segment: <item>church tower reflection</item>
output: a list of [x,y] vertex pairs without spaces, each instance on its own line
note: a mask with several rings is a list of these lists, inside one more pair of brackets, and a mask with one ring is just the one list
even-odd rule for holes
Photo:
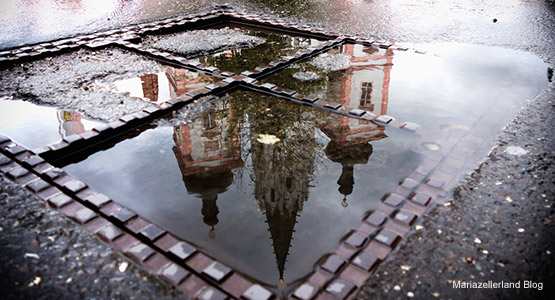
[[233,175],[232,170],[243,165],[240,155],[240,150],[237,131],[228,131],[228,119],[232,112],[231,106],[226,103],[219,101],[209,110],[204,112],[202,116],[194,120],[190,124],[174,127],[174,145],[173,150],[183,177],[183,181],[188,192],[196,195],[202,199],[202,207],[201,211],[204,223],[210,227],[209,234],[210,238],[216,238],[215,226],[218,222],[218,217],[219,210],[217,204],[218,195],[224,193],[233,182]]
[[268,99],[263,107],[258,107],[259,112],[253,112],[249,114],[251,149],[255,188],[254,195],[260,209],[265,215],[272,242],[280,282],[277,289],[284,291],[286,286],[284,281],[287,259],[293,238],[294,229],[297,222],[297,218],[309,196],[309,184],[313,180],[314,162],[316,148],[314,115],[298,105]]

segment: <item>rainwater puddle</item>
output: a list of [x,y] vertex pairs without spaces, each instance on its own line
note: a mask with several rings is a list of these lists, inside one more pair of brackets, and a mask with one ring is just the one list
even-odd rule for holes
[[[321,42],[315,39],[301,37],[284,34],[242,26],[239,27],[230,25],[219,29],[225,32],[234,31],[247,37],[247,38],[238,37],[235,42],[239,44],[225,46],[228,39],[227,34],[223,35],[215,29],[204,30],[205,35],[199,34],[203,30],[167,35],[153,36],[145,40],[146,44],[164,51],[172,52],[176,55],[180,55],[208,66],[213,66],[225,71],[232,72],[238,74],[247,70],[252,71],[257,67],[265,65],[284,56],[288,56],[292,55],[299,50],[307,48],[311,46],[318,47]],[[197,46],[203,43],[203,38],[208,43],[222,46],[230,49],[220,50],[217,49],[213,50],[201,48],[187,47],[188,44]],[[176,44],[185,44],[182,50],[175,50],[179,48]],[[243,44],[252,44],[252,47],[243,46],[242,48],[236,46]],[[201,55],[207,52],[215,52],[208,55]],[[249,41],[248,36],[257,40]],[[223,40],[218,43],[218,38]]]
[[199,247],[208,254],[272,289],[276,288],[282,277],[290,290],[300,279],[309,274],[321,256],[336,250],[340,241],[350,230],[358,227],[366,211],[377,208],[384,194],[392,191],[420,162],[419,156],[409,150],[419,137],[413,133],[393,128],[385,128],[366,121],[357,120],[251,92],[236,91],[214,102],[197,118],[187,124],[173,127],[160,125],[119,143],[107,150],[95,153],[84,160],[64,167],[69,174],[86,182],[93,188],[104,193],[120,204],[133,210],[143,217]]
[[[459,145],[474,148],[476,160],[481,160],[494,145],[495,138],[512,118],[526,99],[532,99],[547,87],[546,64],[538,57],[530,53],[499,48],[464,44],[441,44],[411,45],[418,49],[429,49],[429,53],[423,54],[349,44],[345,44],[307,61],[294,65],[263,80],[283,88],[295,90],[304,95],[316,96],[328,102],[335,103],[351,108],[360,108],[378,115],[386,114],[402,122],[412,122],[421,126],[424,140],[421,146],[432,151],[442,150],[433,141],[449,138],[455,139],[465,136],[473,142]],[[476,166],[469,162],[470,170]]]
[[128,93],[129,96],[153,103],[161,103],[176,98],[194,90],[202,88],[210,84],[219,82],[221,78],[210,76],[200,72],[195,72],[185,69],[168,67],[165,71],[153,74],[145,74],[132,78],[124,79],[113,82],[114,92],[119,93]]
[[0,132],[8,136],[13,140],[22,145],[30,149],[34,149],[51,144],[71,135],[82,133],[104,123],[102,122],[89,120],[80,115],[79,113],[47,106],[41,106],[31,103],[19,100],[0,99]]

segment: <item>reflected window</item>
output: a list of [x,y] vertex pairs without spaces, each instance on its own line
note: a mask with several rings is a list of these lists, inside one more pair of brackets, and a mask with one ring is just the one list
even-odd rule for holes
[[208,130],[212,129],[216,127],[215,111],[214,110],[207,111],[209,112],[205,114],[204,119],[204,129],[207,130]]
[[374,105],[372,103],[372,97],[373,83],[371,82],[362,82],[361,85],[361,90],[360,107],[363,107],[371,111],[375,110],[374,109]]

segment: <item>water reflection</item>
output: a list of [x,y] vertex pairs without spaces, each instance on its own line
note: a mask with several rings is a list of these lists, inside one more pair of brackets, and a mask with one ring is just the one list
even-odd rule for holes
[[154,103],[161,103],[170,99],[184,95],[189,92],[219,81],[219,78],[210,76],[199,72],[195,72],[185,69],[169,67],[163,72],[152,74],[144,74],[138,77],[120,80],[114,82],[115,92],[122,93],[129,93],[130,96]]
[[[217,216],[219,211],[216,201],[219,194],[224,193],[233,181],[233,174],[231,170],[244,166],[241,157],[237,131],[228,129],[228,119],[232,113],[231,107],[226,103],[218,102],[215,106],[193,121],[190,124],[174,127],[174,140],[175,144],[173,148],[179,167],[183,176],[183,180],[188,192],[202,199],[202,213],[204,223],[210,227],[209,235],[212,239],[216,237],[215,226],[218,222]],[[219,114],[220,118],[216,118],[216,111],[220,112],[227,110],[227,114]]]
[[[226,100],[216,102],[214,106],[190,124],[174,127],[174,151],[187,191],[202,200],[201,212],[205,224],[209,226],[209,238],[216,238],[216,225],[220,222],[217,215],[221,212],[217,204],[218,195],[225,193],[238,180],[248,178],[247,185],[254,184],[253,195],[260,211],[264,216],[271,241],[279,281],[278,290],[286,291],[285,272],[297,222],[314,186],[315,168],[324,158],[341,164],[343,169],[338,181],[339,191],[345,198],[352,193],[355,183],[353,168],[354,164],[366,164],[373,151],[369,141],[383,138],[383,128],[369,122],[356,122],[354,129],[344,116],[332,115],[319,111],[308,110],[304,107],[272,99],[254,98],[239,91],[233,101]],[[318,132],[325,132],[333,136],[325,148],[325,156],[317,157],[323,146],[322,141],[318,141]],[[377,133],[369,136],[351,137],[365,131]]]
[[[394,55],[392,50],[353,44],[346,44],[329,51],[311,62],[304,62],[287,69],[264,80],[280,86],[295,90],[306,95],[313,95],[332,103],[337,103],[349,108],[358,108],[366,110],[378,115],[386,115],[389,101],[389,88]],[[309,72],[317,75],[317,79],[309,80],[296,80],[291,77],[298,72]],[[343,65],[338,65],[336,61],[340,59],[347,58]]]
[[[296,51],[312,46],[317,47],[322,43],[319,40],[289,35],[242,26],[243,27],[234,27],[233,30],[255,37],[262,38],[264,42],[251,48],[232,46],[220,46],[223,47],[236,47],[232,49],[224,49],[218,48],[211,50],[202,50],[194,48],[188,50],[193,52],[182,53],[171,46],[165,45],[202,43],[197,34],[187,36],[187,32],[176,34],[164,35],[147,37],[143,43],[163,51],[171,52],[178,56],[182,56],[207,66],[213,66],[225,71],[232,72],[237,74],[248,70],[252,71],[257,67],[265,65],[284,56],[293,55]],[[206,43],[211,46],[214,42],[214,33],[208,33]],[[218,26],[214,29],[224,26]],[[209,55],[205,55],[208,51]]]
[[0,99],[0,131],[19,143],[31,149],[48,145],[74,134],[79,134],[90,130],[103,122],[89,120],[78,113],[73,111],[59,110],[53,107],[41,106],[26,101],[16,100]]

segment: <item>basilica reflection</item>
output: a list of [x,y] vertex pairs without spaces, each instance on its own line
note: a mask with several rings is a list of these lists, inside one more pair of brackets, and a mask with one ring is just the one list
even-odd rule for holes
[[[215,106],[193,121],[190,124],[174,127],[174,145],[173,150],[183,177],[183,181],[188,192],[196,195],[202,199],[202,213],[204,223],[210,227],[209,234],[210,238],[216,238],[215,226],[218,222],[217,216],[219,212],[217,201],[218,195],[226,191],[233,182],[233,169],[243,166],[240,154],[239,140],[235,130],[229,130],[228,119],[233,113],[229,103],[217,102]],[[230,131],[236,134],[229,135]],[[217,119],[217,115],[223,116]]]
[[[237,91],[230,97],[225,97],[215,102],[213,106],[190,124],[174,127],[174,151],[188,193],[196,195],[202,202],[201,213],[211,239],[217,238],[216,229],[219,224],[218,215],[227,213],[219,210],[217,200],[219,195],[226,192],[229,187],[235,184],[239,172],[245,173],[255,188],[251,197],[258,203],[259,211],[264,215],[271,241],[279,278],[278,290],[286,290],[285,275],[287,268],[287,261],[294,238],[295,227],[310,193],[315,174],[315,166],[319,159],[325,159],[341,165],[341,174],[337,179],[337,190],[342,197],[337,201],[344,207],[348,207],[348,196],[352,194],[356,183],[355,166],[367,164],[373,152],[372,142],[385,138],[384,128],[371,122],[323,112],[265,96]],[[391,66],[391,59],[385,56],[378,58],[377,54],[360,59],[354,54],[352,69],[340,81],[341,96],[337,100],[344,106],[372,110],[379,114],[386,114],[387,107],[388,72]],[[368,62],[374,63],[380,59],[384,59],[384,65],[368,69]],[[356,53],[357,48],[344,47],[345,51]],[[365,68],[360,69],[355,66],[363,63]],[[318,140],[317,136],[325,137],[326,141]],[[323,153],[324,157],[317,158],[317,153]]]

